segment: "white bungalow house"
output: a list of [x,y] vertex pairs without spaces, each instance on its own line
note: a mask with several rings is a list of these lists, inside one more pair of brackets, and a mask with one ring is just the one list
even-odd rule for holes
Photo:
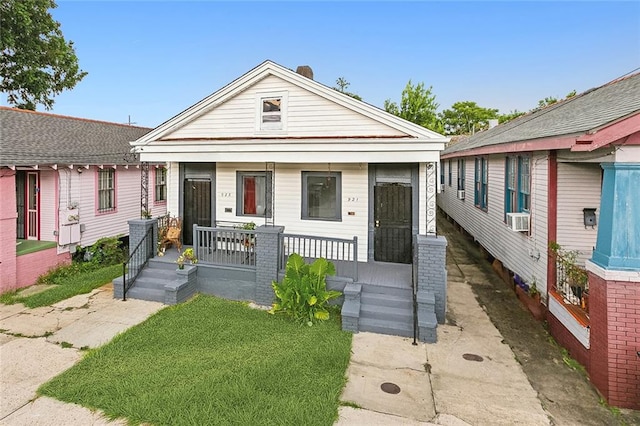
[[266,61],[133,142],[133,149],[143,161],[168,163],[168,211],[175,212],[183,218],[183,243],[189,245],[194,244],[193,225],[213,227],[253,222],[258,226],[282,225],[287,233],[357,241],[357,262],[362,265],[384,262],[390,264],[408,264],[412,262],[414,235],[436,234],[435,213],[436,171],[440,153],[448,139],[437,133],[397,117],[369,104],[357,100],[313,80],[312,75],[305,76],[270,61]]
[[[589,372],[591,379],[611,404],[636,409],[640,407],[640,285],[640,75],[635,73],[472,136],[448,147],[442,154],[441,183],[443,191],[438,196],[438,206],[488,252],[497,268],[525,288],[535,284],[548,311],[546,317],[551,333]],[[560,258],[549,247],[556,244],[561,247]]]
[[[127,220],[140,217],[141,211],[140,163],[130,153],[129,140],[142,136],[151,129],[6,107],[0,107],[0,126],[2,134],[0,142],[0,231],[3,247],[0,251],[0,293],[35,284],[37,277],[60,264],[69,263],[77,246],[90,246],[103,237],[124,236],[128,234]],[[164,164],[153,164],[151,173],[153,202],[149,204],[149,213],[155,217],[166,213],[166,189]]]

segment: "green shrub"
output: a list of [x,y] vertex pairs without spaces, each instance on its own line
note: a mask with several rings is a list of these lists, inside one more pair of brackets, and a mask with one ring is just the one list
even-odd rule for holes
[[123,262],[126,258],[126,254],[118,237],[103,237],[96,241],[87,251],[89,255],[91,263],[99,264],[102,266],[108,266]]
[[317,259],[311,264],[306,264],[303,258],[298,253],[292,253],[288,259],[285,272],[285,276],[281,283],[273,281],[272,285],[278,302],[274,304],[270,312],[275,313],[280,312],[290,316],[297,321],[305,322],[310,326],[317,320],[327,320],[330,316],[326,306],[328,301],[341,295],[339,291],[326,290],[326,275],[335,275],[335,266],[324,258]]

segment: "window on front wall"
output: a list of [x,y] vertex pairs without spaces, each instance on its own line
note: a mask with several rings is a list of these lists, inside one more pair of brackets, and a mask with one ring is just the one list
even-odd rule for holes
[[237,215],[244,216],[249,216],[272,217],[272,172],[268,171],[254,172],[243,172],[237,172],[237,202],[236,209]]
[[341,172],[302,172],[302,219],[341,221]]
[[155,169],[155,196],[154,198],[155,202],[163,202],[167,200],[166,174],[166,168],[160,167]]
[[505,162],[505,213],[530,212],[530,188],[531,184],[530,171],[530,156],[507,156]]
[[465,188],[465,160],[463,159],[458,159],[457,162],[457,170],[458,174],[457,181],[457,189],[460,190],[464,190]]
[[475,157],[474,188],[474,205],[486,211],[488,207],[488,160],[484,157]]
[[108,169],[98,169],[98,212],[107,212],[116,209],[115,200],[115,170],[110,168]]

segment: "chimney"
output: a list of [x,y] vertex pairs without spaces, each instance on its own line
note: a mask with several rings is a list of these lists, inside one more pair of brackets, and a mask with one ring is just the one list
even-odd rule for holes
[[310,66],[306,65],[302,65],[297,67],[296,72],[297,73],[312,80],[313,80],[313,72]]
[[489,119],[488,122],[488,129],[494,128],[495,127],[499,124],[499,120],[497,119]]

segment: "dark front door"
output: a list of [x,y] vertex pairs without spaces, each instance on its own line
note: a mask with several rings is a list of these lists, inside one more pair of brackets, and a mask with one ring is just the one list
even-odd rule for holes
[[210,179],[184,179],[183,195],[184,199],[184,215],[182,235],[183,235],[183,244],[188,245],[193,245],[193,225],[196,224],[200,226],[211,226],[211,183]]
[[384,185],[375,185],[374,190],[374,227],[374,260],[378,261],[398,263],[411,263],[412,259],[412,190],[411,186],[396,184],[388,184]]

